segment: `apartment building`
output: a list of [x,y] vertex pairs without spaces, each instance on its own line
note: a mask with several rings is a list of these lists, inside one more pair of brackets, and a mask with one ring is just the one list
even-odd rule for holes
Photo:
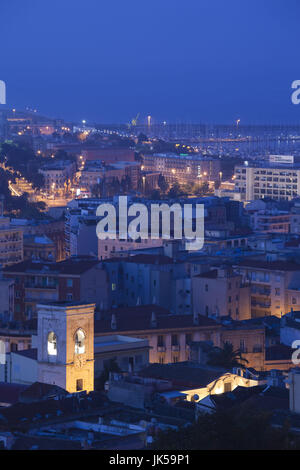
[[163,364],[179,362],[188,360],[189,354],[188,344],[192,341],[212,341],[216,346],[220,346],[220,332],[221,326],[211,319],[203,316],[183,315],[172,315],[165,309],[157,305],[145,305],[126,308],[119,308],[106,312],[101,313],[101,318],[95,321],[95,337],[108,336],[112,334],[129,336],[148,340],[150,348],[149,355],[149,362],[159,363]]
[[292,218],[291,214],[285,211],[271,210],[262,210],[254,213],[251,217],[251,222],[252,228],[256,231],[268,233],[290,233],[291,219]]
[[14,320],[22,321],[31,319],[36,317],[37,312],[36,308],[37,304],[42,302],[63,301],[71,301],[93,302],[98,306],[108,307],[108,293],[107,276],[105,272],[101,267],[98,260],[84,257],[77,257],[57,263],[49,261],[35,260],[28,260],[14,265],[4,269],[4,278],[15,280],[14,316]]
[[103,260],[118,257],[128,257],[128,251],[144,249],[157,247],[161,247],[163,244],[162,238],[158,239],[151,239],[150,237],[147,239],[140,239],[136,241],[132,240],[131,238],[127,238],[127,240],[120,240],[119,238],[113,239],[108,239],[104,240],[98,239],[98,259]]
[[44,177],[44,186],[45,190],[49,193],[55,193],[61,195],[65,194],[66,191],[70,189],[71,184],[75,175],[76,169],[76,163],[69,161],[57,161],[44,166],[39,171]]
[[297,293],[300,286],[300,265],[294,262],[279,260],[270,261],[266,260],[250,260],[244,259],[235,268],[242,276],[243,281],[250,283],[251,309],[251,318],[273,315],[280,317],[290,311],[291,302],[297,304],[300,299]]
[[65,259],[65,221],[61,218],[58,220],[54,220],[51,218],[47,219],[38,220],[16,219],[11,220],[12,225],[19,230],[22,230],[24,237],[35,237],[47,237],[54,243],[55,247],[55,260],[58,261]]
[[219,158],[214,158],[204,157],[199,154],[190,155],[182,154],[179,155],[170,153],[161,153],[157,154],[147,154],[143,155],[143,163],[142,170],[154,172],[158,172],[164,176],[168,182],[172,184],[177,181],[182,184],[187,183],[192,183],[208,181],[216,181],[220,179],[221,166]]
[[271,160],[258,162],[244,162],[244,165],[239,165],[235,167],[234,182],[235,180],[235,191],[241,194],[242,200],[249,201],[257,199],[270,198],[277,200],[291,200],[300,194],[300,163],[294,163],[293,157],[289,160],[284,159],[275,161]]
[[104,269],[107,271],[110,284],[112,305],[119,306],[128,306],[145,305],[154,303],[167,309],[174,314],[192,314],[192,295],[191,280],[188,264],[182,261],[175,261],[170,257],[160,254],[149,254],[143,253],[122,258],[112,258],[103,262]]
[[87,161],[84,168],[81,173],[80,182],[81,189],[87,192],[91,192],[91,188],[104,180],[108,184],[117,179],[120,183],[124,178],[129,178],[131,189],[137,189],[140,176],[140,162],[121,162],[106,164],[98,160],[95,161]]
[[193,311],[202,315],[218,317],[229,316],[233,319],[238,320],[243,320],[251,318],[250,297],[250,288],[249,283],[244,281],[241,275],[236,273],[232,268],[224,267],[216,268],[193,277],[192,280],[193,306]]
[[248,322],[234,322],[229,325],[223,325],[221,333],[221,342],[223,346],[226,342],[232,344],[234,350],[239,350],[241,353],[243,358],[247,360],[246,367],[251,367],[259,371],[265,370],[265,326],[260,327],[257,325],[252,325]]
[[0,262],[2,266],[8,266],[12,264],[20,262],[23,258],[23,233],[21,229],[13,226],[10,222],[10,219],[5,217],[0,217]]

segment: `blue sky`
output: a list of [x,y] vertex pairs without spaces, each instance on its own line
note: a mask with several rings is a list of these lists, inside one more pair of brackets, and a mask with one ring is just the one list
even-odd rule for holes
[[0,79],[6,80],[8,105],[18,107],[35,106],[40,112],[71,119],[86,119],[99,122],[126,122],[140,112],[143,119],[149,112],[156,121],[165,120],[169,122],[183,121],[217,123],[230,123],[239,117],[243,123],[294,123],[300,121],[300,106],[293,105],[290,98],[292,81],[300,78],[300,59],[299,55],[300,33],[299,22],[300,4],[298,0],[145,0],[0,0]]

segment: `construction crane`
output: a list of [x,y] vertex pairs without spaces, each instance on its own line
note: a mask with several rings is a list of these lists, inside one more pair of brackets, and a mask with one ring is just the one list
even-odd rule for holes
[[138,113],[134,119],[133,117],[131,121],[129,121],[131,122],[127,124],[128,128],[129,128],[133,127],[137,125],[137,123],[140,113]]

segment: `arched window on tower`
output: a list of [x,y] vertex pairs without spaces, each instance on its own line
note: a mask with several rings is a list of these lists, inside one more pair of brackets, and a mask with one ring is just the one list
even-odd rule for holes
[[51,355],[57,355],[57,338],[55,333],[54,332],[50,332],[48,335],[48,342],[47,346],[48,354]]
[[77,330],[75,334],[75,354],[81,354],[85,353],[85,341],[86,337],[84,332],[81,328]]

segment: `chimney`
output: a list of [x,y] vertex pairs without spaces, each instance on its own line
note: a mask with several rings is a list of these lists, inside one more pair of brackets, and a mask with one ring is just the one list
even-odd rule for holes
[[152,312],[151,319],[151,326],[152,328],[156,328],[157,326],[157,320],[155,312]]
[[112,313],[111,322],[111,329],[116,330],[117,328],[117,324],[116,317],[115,313]]

